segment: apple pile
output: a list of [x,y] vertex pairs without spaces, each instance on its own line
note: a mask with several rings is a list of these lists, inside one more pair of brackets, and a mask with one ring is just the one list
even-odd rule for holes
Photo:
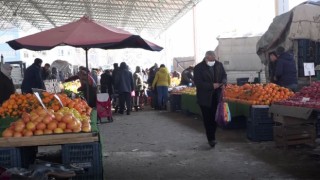
[[69,112],[55,112],[51,110],[46,111],[46,110],[39,107],[29,113],[24,112],[21,118],[16,121],[11,123],[9,127],[5,129],[2,133],[2,137],[17,137],[50,134],[72,133],[85,132],[91,132],[90,119],[84,119],[81,121],[75,117],[73,113]]
[[290,106],[295,106],[311,108],[316,109],[320,109],[320,82],[312,82],[310,86],[306,86],[302,88],[299,92],[295,93],[292,97],[286,100],[278,102],[275,104]]

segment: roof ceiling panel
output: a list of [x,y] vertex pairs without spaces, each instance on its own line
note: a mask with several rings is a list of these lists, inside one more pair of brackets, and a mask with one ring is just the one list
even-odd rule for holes
[[157,35],[164,31],[181,17],[201,0],[0,0],[0,29],[6,28],[9,23],[19,28],[23,29],[27,22],[40,30],[45,30],[65,24],[78,19],[85,15],[99,22],[103,22],[113,26],[127,30],[139,34],[141,31],[152,32],[152,34]]

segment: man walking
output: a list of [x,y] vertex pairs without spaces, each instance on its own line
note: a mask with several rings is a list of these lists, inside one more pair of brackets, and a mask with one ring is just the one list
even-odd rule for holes
[[227,76],[224,68],[222,63],[216,60],[216,57],[214,51],[207,51],[203,60],[203,61],[196,65],[194,69],[194,82],[196,86],[197,90],[196,94],[197,96],[197,102],[201,109],[208,142],[211,147],[215,147],[216,142],[215,131],[216,133],[217,124],[215,120],[215,116],[217,108],[223,87],[227,80]]

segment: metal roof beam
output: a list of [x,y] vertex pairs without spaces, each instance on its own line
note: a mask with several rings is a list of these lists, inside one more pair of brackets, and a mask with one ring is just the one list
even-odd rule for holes
[[28,0],[28,1],[41,15],[49,22],[55,27],[57,27],[55,23],[49,18],[45,12],[46,11],[43,11],[41,7],[38,5],[37,4],[37,3],[32,0]]

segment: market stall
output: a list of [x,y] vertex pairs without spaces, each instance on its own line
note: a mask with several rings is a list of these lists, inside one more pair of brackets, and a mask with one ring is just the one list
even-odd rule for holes
[[57,163],[61,163],[65,165],[75,164],[85,170],[85,174],[77,175],[75,179],[102,179],[103,174],[102,159],[102,153],[98,126],[97,125],[97,114],[96,110],[91,109],[85,101],[79,98],[71,99],[64,93],[56,94],[46,92],[42,92],[38,94],[13,94],[8,100],[4,102],[0,108],[0,129],[1,133],[0,144],[0,165],[7,168],[14,167],[21,167],[26,168],[35,161],[37,150],[39,146],[44,146],[61,145],[61,158]]

